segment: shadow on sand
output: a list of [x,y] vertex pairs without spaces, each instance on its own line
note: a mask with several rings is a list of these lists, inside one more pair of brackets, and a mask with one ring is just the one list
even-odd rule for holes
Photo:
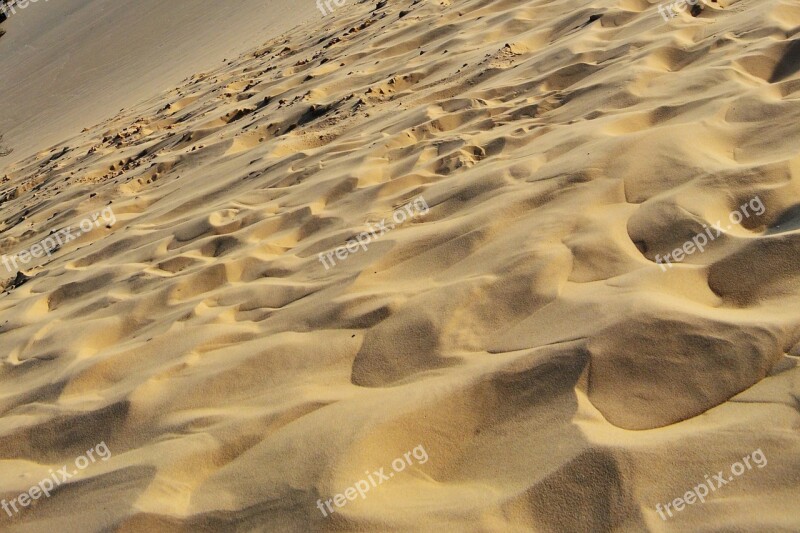
[[9,149],[5,146],[3,144],[3,137],[4,136],[0,135],[0,157],[4,157],[10,154],[13,150],[14,149]]

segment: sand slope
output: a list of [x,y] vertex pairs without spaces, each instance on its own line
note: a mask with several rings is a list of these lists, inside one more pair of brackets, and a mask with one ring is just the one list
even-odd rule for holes
[[19,10],[0,26],[7,34],[0,39],[0,134],[5,134],[5,144],[16,150],[16,157],[24,157],[70,137],[125,108],[173,87],[187,76],[218,65],[263,42],[267,36],[276,35],[308,19],[319,18],[321,13],[295,9],[295,3],[289,0],[227,0],[221,3],[202,0],[184,0],[169,2],[161,0],[46,0],[40,0]]
[[[9,165],[3,183],[1,253],[14,253],[110,205],[117,224],[97,229],[24,269],[29,280],[0,297],[0,497],[11,497],[101,440],[115,455],[0,527],[13,531],[460,531],[797,531],[800,472],[800,264],[796,259],[800,241],[800,64],[797,59],[800,5],[778,0],[728,2],[665,23],[648,2],[509,1],[350,3],[323,22],[310,23],[57,145]],[[315,506],[420,444],[430,457],[325,519]],[[769,461],[665,522],[654,510],[758,448]],[[421,195],[430,208],[326,269],[317,256],[337,248]],[[655,262],[757,196],[765,210],[725,230],[702,252],[665,271]]]

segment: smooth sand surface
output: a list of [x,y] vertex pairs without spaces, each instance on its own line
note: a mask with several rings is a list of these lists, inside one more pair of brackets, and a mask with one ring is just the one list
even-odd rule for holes
[[[7,276],[0,302],[0,498],[10,499],[102,441],[113,453],[12,518],[0,515],[3,531],[297,531],[788,532],[800,530],[800,261],[800,60],[798,53],[799,4],[786,0],[727,0],[668,22],[646,1],[407,0],[345,4],[322,22],[312,2],[293,6],[313,21],[131,107],[124,87],[106,96],[127,109],[32,156],[3,158],[1,252],[12,255],[111,206],[116,218]],[[665,521],[655,510],[759,449],[766,460]],[[326,516],[316,507],[419,445],[429,455]],[[354,239],[421,196],[428,207],[360,249]],[[655,262],[703,233],[715,238],[669,268]],[[750,211],[737,225],[727,220],[745,204]],[[336,264],[326,269],[318,254],[332,254]]]
[[140,102],[174,86],[188,76],[213,67],[309,19],[320,19],[321,13],[297,8],[294,0],[172,0],[40,0],[20,9],[0,26],[7,34],[0,39],[0,134],[5,135],[5,145],[16,149],[18,157],[24,157],[70,137],[127,107]]

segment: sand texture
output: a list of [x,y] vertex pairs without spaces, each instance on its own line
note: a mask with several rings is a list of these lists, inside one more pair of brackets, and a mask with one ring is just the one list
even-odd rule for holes
[[[290,4],[307,22],[266,42],[253,28],[238,38],[259,46],[154,92],[116,106],[94,125],[30,155],[28,139],[0,162],[0,254],[15,254],[107,208],[116,218],[16,270],[0,269],[6,291],[0,298],[0,498],[10,499],[102,441],[113,453],[11,518],[0,510],[1,532],[387,531],[460,532],[800,532],[800,28],[800,4],[795,0],[719,0],[694,18],[687,12],[667,22],[645,0],[393,0],[348,3],[323,19],[311,1]],[[756,449],[769,460],[665,521],[656,510]],[[429,455],[326,517],[316,506],[419,445]],[[704,248],[667,267],[658,260],[701,235],[712,235]],[[362,247],[356,239],[385,220],[394,226]],[[24,139],[52,133],[44,121],[25,126]],[[750,209],[738,224],[728,221],[744,205]]]

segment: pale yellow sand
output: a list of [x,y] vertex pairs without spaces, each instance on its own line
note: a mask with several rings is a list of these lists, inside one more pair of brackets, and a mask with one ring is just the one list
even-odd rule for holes
[[39,0],[20,10],[0,27],[8,33],[0,39],[0,133],[5,134],[7,144],[23,157],[66,139],[128,107],[173,87],[185,78],[205,69],[215,67],[262,43],[266,36],[277,35],[308,19],[320,18],[320,13],[296,8],[296,0],[134,0]]
[[[102,440],[114,454],[12,519],[0,515],[0,529],[13,531],[796,531],[800,528],[800,307],[800,153],[799,4],[786,0],[739,0],[665,22],[646,1],[403,1],[376,10],[374,3],[349,3],[321,22],[310,23],[32,157],[5,164],[1,253],[16,253],[110,205],[117,219],[23,269],[31,279],[0,298],[0,498],[12,498]],[[759,448],[768,460],[665,522],[655,510]],[[430,456],[325,518],[316,506],[421,444]],[[421,195],[430,208],[327,270],[318,259]],[[765,208],[665,273],[655,262],[757,196]]]

